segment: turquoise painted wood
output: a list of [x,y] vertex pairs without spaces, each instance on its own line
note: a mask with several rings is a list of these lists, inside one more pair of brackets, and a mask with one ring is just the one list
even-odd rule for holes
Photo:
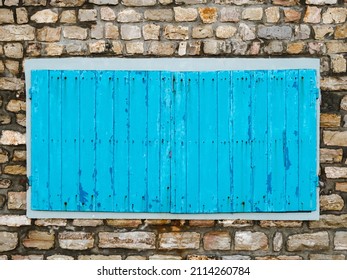
[[38,70],[32,71],[31,84],[31,141],[32,209],[47,211],[149,212],[156,213],[222,213],[245,212],[284,212],[313,211],[316,207],[317,167],[317,102],[316,70],[300,70],[185,72],[151,71],[58,71]]

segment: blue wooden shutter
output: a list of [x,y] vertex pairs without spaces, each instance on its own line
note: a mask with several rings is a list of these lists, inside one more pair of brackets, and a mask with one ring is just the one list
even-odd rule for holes
[[191,213],[272,212],[313,211],[316,207],[317,165],[317,115],[316,100],[318,95],[315,70],[242,71],[188,72],[145,71],[84,71],[34,70],[31,79],[31,146],[32,210]]

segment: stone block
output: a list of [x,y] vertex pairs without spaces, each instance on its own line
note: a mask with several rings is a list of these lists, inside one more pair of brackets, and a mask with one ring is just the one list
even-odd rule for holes
[[28,235],[26,237],[23,241],[23,243],[24,247],[28,248],[32,248],[40,250],[45,250],[52,249],[54,246],[54,234],[53,232],[49,232],[33,230],[29,231]]
[[58,14],[52,10],[50,9],[45,9],[35,13],[35,14],[30,17],[31,21],[33,21],[37,23],[54,23],[58,21]]
[[200,234],[196,232],[172,232],[168,233],[163,233],[159,234],[159,249],[173,250],[178,249],[178,250],[195,249],[199,249],[200,239]]
[[64,249],[71,250],[84,250],[93,248],[94,244],[94,235],[93,233],[81,232],[71,232],[66,231],[59,233],[58,237],[59,241],[59,246]]
[[135,6],[139,7],[152,6],[156,5],[156,0],[122,0],[122,4],[126,6]]
[[125,47],[127,54],[133,55],[136,54],[143,54],[144,52],[144,46],[143,42],[126,42]]
[[291,39],[292,35],[292,31],[291,27],[287,26],[264,26],[262,25],[258,27],[258,35],[260,38],[269,39],[287,40]]
[[8,192],[8,209],[11,210],[26,210],[27,203],[26,196],[26,192]]
[[0,37],[2,41],[30,41],[35,39],[35,28],[29,25],[3,25],[5,26],[0,26]]
[[241,9],[237,7],[223,7],[220,11],[220,21],[223,22],[239,22],[241,18]]
[[174,18],[174,14],[172,9],[146,9],[144,13],[144,17],[146,20],[153,21],[172,22]]
[[51,0],[50,3],[51,6],[56,7],[79,7],[85,4],[86,0]]
[[343,151],[342,149],[331,149],[321,148],[320,151],[320,162],[323,163],[338,163],[342,161]]
[[235,234],[235,250],[238,251],[250,251],[263,250],[267,250],[268,248],[268,237],[262,232],[240,231],[236,231]]
[[218,38],[225,39],[230,38],[234,36],[237,30],[237,28],[233,26],[225,25],[227,26],[222,25],[221,26],[217,26],[216,31],[216,37]]
[[265,9],[266,21],[266,22],[271,23],[277,23],[279,21],[280,17],[280,12],[279,7],[270,7]]
[[322,9],[314,6],[307,6],[303,21],[307,23],[320,23],[321,19],[321,13]]
[[279,232],[276,232],[273,238],[273,250],[276,252],[282,251],[281,250],[283,246],[283,234]]
[[62,11],[62,12],[60,16],[60,22],[63,23],[76,23],[77,19],[76,16],[76,12],[73,10],[66,10]]
[[26,8],[16,8],[16,14],[17,24],[23,24],[28,23],[29,19],[28,17],[28,13]]
[[189,22],[194,21],[197,19],[198,13],[196,8],[190,8],[174,7],[174,13],[175,21],[180,22]]
[[117,17],[117,21],[122,23],[137,22],[141,21],[143,18],[142,14],[138,12],[133,9],[126,9],[118,13]]
[[[21,145],[26,143],[26,135],[17,131],[7,130],[2,130],[0,138],[0,144],[3,145],[9,145],[14,146]],[[0,87],[1,90],[1,85]],[[1,80],[0,83],[1,84]]]
[[88,43],[89,52],[92,53],[101,53],[105,52],[106,48],[106,44],[105,41],[101,40],[101,41],[92,42]]
[[52,27],[45,26],[45,27],[38,29],[37,30],[37,39],[38,41],[49,42],[56,42],[60,41],[61,35],[61,27],[52,28]]
[[63,29],[63,34],[64,38],[70,39],[83,40],[87,39],[88,33],[87,29],[85,28],[80,27],[76,26],[65,26]]
[[113,9],[109,7],[101,7],[100,10],[100,16],[102,20],[108,21],[112,21],[116,19],[116,15]]
[[193,27],[192,34],[192,38],[198,39],[209,38],[213,37],[213,29],[211,25],[201,25],[199,26]]
[[0,9],[0,24],[9,24],[14,23],[14,17],[13,12],[9,9]]
[[99,232],[99,242],[98,246],[101,248],[119,248],[139,250],[155,249],[155,244],[156,238],[154,233],[150,232],[132,231],[134,232]]
[[204,249],[207,250],[230,250],[231,246],[231,237],[228,231],[214,231],[213,232],[209,232],[204,235],[203,239]]
[[31,219],[28,218],[24,215],[1,215],[0,218],[0,226],[14,227],[18,227],[27,226],[31,225]]
[[347,13],[347,8],[341,8],[337,7],[331,8],[329,7],[323,14],[322,19],[324,24],[329,24],[334,23],[338,24],[339,23],[343,23],[346,21]]
[[301,11],[298,11],[294,9],[284,9],[284,18],[285,22],[300,22],[301,16]]
[[18,234],[16,233],[0,231],[0,252],[4,252],[13,250],[17,247],[18,241]]
[[329,131],[325,130],[324,132],[323,130],[323,141],[325,145],[332,146],[347,146],[347,131]]
[[337,250],[347,250],[347,232],[343,231],[338,231],[335,233],[334,240],[334,249]]
[[341,115],[325,113],[321,113],[323,114],[320,114],[320,127],[326,128],[339,127],[340,127],[341,121]]
[[246,20],[257,21],[261,20],[263,16],[263,9],[259,7],[255,8],[245,8],[242,12],[242,19]]
[[170,56],[174,54],[176,49],[176,45],[175,43],[167,42],[161,42],[153,41],[149,43],[148,49],[148,53],[149,55],[166,56]]
[[160,30],[160,26],[155,24],[147,24],[145,25],[144,25],[142,30],[143,34],[144,40],[159,40]]
[[314,233],[309,233],[297,234],[289,236],[287,243],[287,250],[291,252],[294,251],[298,251],[319,250],[325,250],[329,249],[329,237],[328,232],[318,232]]
[[198,9],[199,14],[200,18],[203,23],[212,23],[216,22],[218,16],[218,12],[217,8],[213,7],[202,7]]
[[130,25],[126,24],[121,26],[121,38],[124,40],[129,40],[140,39],[141,37],[141,29],[139,26],[135,25]]
[[79,9],[78,14],[78,20],[82,22],[96,21],[97,19],[97,10],[95,9]]
[[320,199],[320,207],[321,211],[341,211],[344,207],[344,201],[342,197],[340,195],[336,194],[332,194],[328,195],[321,195],[319,201]]

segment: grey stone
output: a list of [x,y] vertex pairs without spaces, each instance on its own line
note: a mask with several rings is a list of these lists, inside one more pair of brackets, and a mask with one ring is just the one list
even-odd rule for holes
[[258,35],[260,38],[269,39],[287,40],[291,39],[292,35],[292,28],[288,26],[259,26],[258,31]]

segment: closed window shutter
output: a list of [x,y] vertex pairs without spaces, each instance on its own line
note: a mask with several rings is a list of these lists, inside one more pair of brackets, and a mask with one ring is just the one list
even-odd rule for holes
[[230,71],[198,72],[140,71],[83,71],[35,70],[31,72],[31,179],[32,195],[31,205],[33,210],[117,212],[192,213],[277,212],[315,211],[316,207],[317,165],[317,103],[316,70],[302,70]]

